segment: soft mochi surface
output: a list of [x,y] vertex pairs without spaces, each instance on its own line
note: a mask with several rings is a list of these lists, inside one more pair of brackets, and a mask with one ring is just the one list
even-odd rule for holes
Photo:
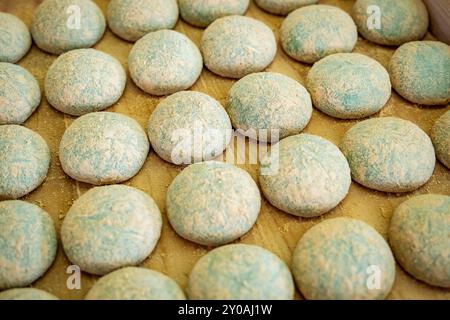
[[112,185],[92,188],[76,200],[66,215],[61,228],[61,238],[65,253],[70,261],[79,266],[82,270],[95,275],[103,275],[121,267],[138,264],[148,257],[153,250],[161,234],[162,220],[159,209],[151,197],[138,189],[122,185]]
[[448,168],[450,169],[450,109],[436,121],[432,128],[431,134],[431,138],[434,146],[437,158]]
[[375,60],[359,53],[339,53],[328,56],[314,64],[307,76],[307,87],[310,93],[315,107],[330,116],[342,119],[357,119],[369,116],[381,110],[390,98],[391,92],[391,85],[389,75],[385,68]]
[[50,151],[44,139],[38,134],[27,128],[17,125],[0,125],[0,198],[13,199],[19,198],[31,192],[39,186],[44,180],[48,172],[50,161]]
[[426,105],[444,105],[450,103],[450,46],[444,43],[436,41],[416,41],[404,44],[396,50],[390,61],[389,70],[393,87],[402,97],[414,103]]
[[142,127],[133,119],[122,114],[107,112],[97,112],[84,115],[74,121],[64,133],[59,146],[59,157],[63,170],[73,179],[97,185],[117,183],[125,181],[136,175],[143,165],[149,152],[149,142],[146,134]]
[[255,223],[260,211],[261,201],[259,190],[252,178],[246,171],[230,164],[214,161],[208,161],[190,165],[175,178],[169,187],[166,200],[167,214],[171,225],[180,236],[186,239],[203,245],[212,246],[222,245],[237,239],[249,231]]
[[[262,159],[259,174],[259,180],[263,193],[270,203],[281,210],[294,215],[304,217],[314,217],[329,211],[339,204],[347,195],[351,182],[350,168],[345,157],[336,146],[327,140],[315,135],[301,134],[283,139],[273,148],[277,148],[277,153],[271,152]],[[278,168],[274,171],[269,170],[275,161]]]
[[0,300],[60,300],[57,297],[45,291],[39,289],[31,288],[17,288],[8,290],[0,292]]
[[228,95],[226,106],[227,111],[235,128],[242,130],[244,134],[252,138],[267,141],[275,142],[279,139],[292,135],[300,133],[306,126],[311,119],[312,111],[312,105],[310,95],[301,84],[294,80],[282,74],[269,72],[262,72],[248,75],[236,82],[231,89]]
[[132,49],[128,58],[129,68],[131,77],[135,84],[144,91],[151,94],[160,96],[170,94],[190,88],[197,80],[202,72],[203,64],[202,56],[199,50],[193,42],[183,34],[172,30],[160,30],[148,34],[136,42]]
[[355,125],[345,134],[340,146],[349,163],[353,179],[366,187],[380,191],[391,192],[408,192],[417,189],[426,183],[432,175],[435,165],[435,152],[430,138],[416,125],[409,121],[393,117],[383,117],[362,121]]
[[26,121],[39,105],[41,100],[41,94],[39,84],[32,74],[22,67],[14,64],[0,62],[0,125],[7,124],[20,124]]
[[429,284],[446,288],[450,288],[450,197],[445,195],[426,194],[413,197],[400,204],[396,209],[392,217],[389,232],[389,240],[397,260],[404,269],[416,278]]
[[22,201],[16,200],[0,202],[0,290],[17,287],[21,287],[26,286],[34,282],[44,274],[53,262],[56,254],[57,246],[57,240],[55,228],[52,219],[46,212],[36,205]]
[[91,112],[103,110],[117,102],[122,95],[125,88],[126,80],[126,74],[124,69],[118,60],[107,54],[94,49],[77,49],[63,54],[57,58],[48,70],[45,80],[45,92],[47,100],[53,107],[60,111],[71,115],[78,116]]
[[190,164],[201,161],[210,160],[220,155],[228,145],[230,141],[232,133],[232,129],[229,117],[218,101],[203,93],[192,91],[182,91],[172,95],[160,102],[151,115],[148,124],[148,134],[152,147],[159,156],[166,161],[176,164]]
[[270,28],[262,22],[248,17],[235,15],[221,18],[215,21],[204,31],[201,42],[201,48],[206,67],[212,72],[224,77],[233,78],[241,78],[251,73],[258,72],[268,67],[275,57],[277,46],[274,34]]
[[0,62],[5,62],[14,63],[18,61],[27,54],[32,44],[31,36],[27,26],[17,17],[11,14],[3,12],[0,12]]
[[[384,299],[390,291],[393,285],[395,277],[395,262],[389,246],[381,235],[369,225],[359,220],[343,217],[325,220],[314,226],[305,233],[298,243],[293,254],[292,271],[298,287],[305,298],[313,300],[361,300]],[[379,282],[375,278],[380,275]]]
[[180,14],[185,21],[195,26],[202,27],[206,27],[214,21],[225,16],[236,15],[244,15],[249,5],[249,0],[182,0],[178,0],[180,8]]
[[148,33],[159,30],[166,29],[170,29],[174,28],[178,20],[179,11],[176,0],[111,0],[107,9],[107,14],[108,24],[110,28],[115,34],[124,39],[132,42],[136,41]]
[[[383,45],[400,45],[411,41],[423,39],[427,31],[429,22],[428,14],[425,4],[420,0],[357,0],[353,8],[352,16],[358,28],[359,33],[365,38],[375,43]],[[375,6],[379,8],[380,18],[380,29],[374,23],[377,12],[373,10]],[[371,29],[367,24],[372,24]]]
[[256,4],[261,8],[267,12],[279,15],[286,15],[298,8],[309,5],[314,4],[318,4],[319,0],[266,0],[255,0]]
[[258,246],[241,244],[233,244],[224,246],[214,249],[198,260],[190,274],[187,289],[189,298],[195,300],[289,300],[293,299],[294,293],[294,283],[289,269],[283,261],[271,252]]
[[323,58],[328,55],[336,53],[343,53],[352,51],[357,41],[357,29],[351,17],[344,11],[336,7],[327,5],[311,5],[296,10],[289,14],[282,24],[280,33],[282,46],[285,52],[292,58],[301,62],[309,63],[313,63]]
[[[105,19],[101,10],[94,1],[86,0],[45,0],[36,9],[32,25],[31,31],[33,39],[38,47],[44,51],[54,54],[60,54],[74,49],[83,48],[89,48],[99,41],[103,35],[106,25]],[[79,21],[79,26],[76,25]]]
[[159,272],[144,268],[132,267],[126,267],[108,274],[97,281],[85,297],[86,300],[184,300],[185,296],[183,292],[176,282],[167,276]]

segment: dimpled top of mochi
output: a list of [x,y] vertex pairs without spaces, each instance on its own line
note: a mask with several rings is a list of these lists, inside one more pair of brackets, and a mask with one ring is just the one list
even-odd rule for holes
[[59,300],[57,297],[45,291],[39,289],[33,288],[17,288],[8,290],[0,292],[0,300]]
[[355,125],[345,134],[340,147],[349,162],[353,179],[366,187],[380,191],[391,192],[407,192],[417,189],[427,182],[433,173],[435,165],[435,155],[433,146],[429,137],[420,128],[410,121],[392,117],[376,118],[363,121]]
[[282,23],[280,34],[282,47],[289,56],[299,61],[309,63],[313,63],[330,54],[337,53],[351,52],[357,41],[357,29],[351,17],[344,11],[336,7],[325,5],[311,5],[293,11]]
[[96,187],[91,189],[76,200],[68,212],[63,222],[61,230],[61,238],[65,253],[71,262],[79,266],[82,270],[92,274],[103,275],[121,267],[140,263],[152,252],[160,236],[162,224],[161,214],[153,199],[145,193],[137,189],[122,185],[110,185],[112,186]]
[[189,164],[214,158],[221,154],[230,142],[232,131],[231,123],[227,114],[220,104],[213,98],[203,93],[191,91],[182,91],[169,96],[160,103],[153,112],[149,120],[148,127],[148,135],[152,146],[156,153],[166,161],[178,164]]
[[228,95],[226,106],[234,127],[246,131],[251,129],[246,135],[264,141],[275,141],[279,138],[281,139],[287,136],[300,133],[307,126],[312,114],[312,107],[310,95],[303,86],[296,81],[288,77],[281,74],[268,72],[249,74],[233,85]]
[[416,278],[429,284],[450,289],[450,197],[445,195],[428,194],[413,197],[400,204],[396,209],[392,217],[389,232],[389,240],[396,258],[404,269]]
[[93,1],[87,0],[45,0],[40,4],[36,10],[32,25],[31,32],[36,45],[43,50],[53,54],[60,54],[70,50],[90,47],[97,43],[103,35],[106,25],[105,19],[101,10]]
[[450,243],[450,197],[445,195],[428,194],[413,197],[400,204],[396,209],[392,217],[389,232],[389,239],[396,258],[405,270],[418,279],[432,285],[448,288],[450,288],[450,253],[449,249]]
[[155,95],[165,95],[187,89],[193,85],[200,76],[203,66],[202,56],[200,51],[192,41],[184,35],[178,32],[171,30],[161,30],[148,34],[136,42],[131,51],[128,60],[130,73],[133,80],[137,86],[146,92]]
[[0,198],[19,198],[29,193],[38,187],[44,180],[47,174],[50,162],[50,151],[44,139],[38,134],[24,127],[17,125],[0,125]]
[[125,181],[136,175],[146,160],[149,150],[149,143],[145,132],[135,120],[127,116],[109,112],[98,112],[84,115],[73,122],[65,132],[60,143],[59,156],[63,170],[74,179],[96,185],[116,183]]
[[252,18],[241,16],[229,16],[218,19],[214,22],[204,31],[201,42],[201,48],[206,66],[210,70],[215,73],[224,77],[235,78],[240,78],[251,73],[262,71],[271,63],[275,56],[277,48],[275,37],[271,29],[263,23]]
[[14,63],[20,60],[30,49],[32,42],[30,33],[27,27],[20,19],[13,15],[8,13],[0,12],[0,62],[7,62]]
[[190,274],[188,284],[188,294],[190,299],[197,300],[289,300],[293,299],[294,293],[294,284],[290,271],[283,261],[271,252],[258,246],[241,244],[235,244],[221,247],[213,250],[198,260]]
[[437,120],[432,128],[431,134],[431,138],[434,146],[437,158],[448,168],[450,169],[450,109],[442,116]]
[[5,124],[20,124],[26,121],[30,115],[34,112],[39,105],[41,100],[41,94],[39,85],[37,81],[27,70],[20,66],[8,63],[0,63],[0,125]]
[[0,290],[9,288],[27,286],[43,275],[50,266],[55,258],[57,247],[57,240],[56,233],[52,219],[47,213],[37,206],[23,201],[15,200],[0,202]]
[[414,103],[429,105],[442,105],[450,103],[450,47],[444,43],[436,41],[417,41],[406,43],[396,50],[390,62],[389,71],[393,87],[402,97]]
[[163,29],[172,29],[178,21],[179,10],[176,0],[113,0],[109,3],[107,11],[108,25],[115,34],[128,41],[136,41],[147,33]]
[[286,15],[298,8],[309,5],[313,4],[317,4],[320,0],[281,0],[283,1],[277,0],[255,0],[256,4],[261,8],[267,12],[279,15]]
[[91,112],[102,110],[112,105],[121,97],[125,87],[126,81],[126,75],[125,71],[119,62],[111,56],[100,51],[92,49],[77,49],[66,53],[57,58],[48,70],[45,81],[45,92],[48,102],[59,111],[72,115],[78,116]]
[[314,104],[318,109],[331,116],[343,119],[356,119],[369,116],[377,112],[386,104],[390,97],[391,91],[391,85],[389,75],[385,68],[375,60],[364,55],[356,53],[337,53],[329,56],[315,63],[308,74],[307,81],[307,87],[311,95]]
[[[427,31],[429,22],[428,13],[426,7],[421,0],[357,0],[354,6],[352,15],[360,33],[365,38],[373,42],[384,45],[400,45],[407,42],[422,39],[425,35]],[[380,26],[377,26],[376,21],[377,14],[380,14]]]
[[186,239],[203,245],[216,246],[230,242],[242,236],[252,228],[258,216],[261,204],[260,194],[257,185],[246,171],[230,164],[214,161],[207,161],[190,165],[177,176],[169,187],[166,201],[168,218],[172,226],[179,235]]
[[91,289],[86,296],[85,300],[184,300],[185,296],[183,292],[176,282],[162,273],[152,270],[144,268],[130,267],[126,267],[113,272],[99,279]]
[[298,287],[305,298],[312,300],[361,300],[384,299],[391,290],[395,277],[395,262],[389,246],[382,236],[374,229],[364,222],[354,219],[342,217],[323,221],[308,230],[299,241],[293,253],[292,271]]
[[180,12],[183,19],[194,26],[202,27],[206,27],[217,19],[227,16],[234,15],[244,15],[249,5],[249,0],[229,0],[225,1],[221,0],[179,0]]
[[[282,139],[276,147],[278,151],[277,155],[271,154],[266,155],[261,162],[259,177],[262,191],[271,204],[280,209],[291,214],[304,217],[312,217],[320,215],[334,208],[347,195],[351,182],[350,168],[344,156],[336,146],[327,140],[317,136],[306,134],[302,134]],[[277,161],[278,170],[273,172],[269,170],[273,161]],[[272,159],[276,155],[279,159]]]

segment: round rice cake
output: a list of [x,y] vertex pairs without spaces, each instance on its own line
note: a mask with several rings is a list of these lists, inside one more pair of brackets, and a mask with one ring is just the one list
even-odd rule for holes
[[33,204],[17,200],[6,201],[0,202],[0,290],[11,288],[28,286],[39,278],[46,272],[53,262],[55,258],[57,249],[57,237],[53,221],[49,215],[39,207]]
[[0,62],[0,125],[7,124],[21,124],[27,120],[40,104],[41,98],[41,94],[39,84],[32,74],[30,73],[24,68],[18,65]]
[[167,215],[170,223],[178,235],[193,242],[208,246],[219,246],[230,242],[242,236],[250,230],[255,223],[260,211],[261,201],[259,190],[256,184],[246,171],[230,164],[216,161],[208,161],[190,165],[175,178],[169,187],[166,200]]
[[235,15],[221,18],[215,21],[204,31],[201,42],[201,49],[206,67],[214,73],[224,77],[233,78],[241,78],[249,74],[262,71],[271,64],[275,56],[277,48],[275,37],[271,29],[262,22],[248,17]]
[[367,300],[384,299],[389,293],[393,285],[395,277],[395,261],[388,244],[378,232],[366,223],[355,219],[342,217],[325,220],[310,228],[302,237],[294,250],[292,264],[292,271],[298,287],[306,299],[315,300]]
[[447,288],[450,288],[450,254],[449,250],[450,242],[450,197],[445,195],[428,194],[413,197],[403,202],[396,208],[392,217],[389,232],[389,240],[393,251],[397,260],[404,269],[414,277],[431,285]]
[[190,273],[187,288],[189,298],[193,300],[292,300],[294,295],[294,283],[289,269],[283,261],[271,252],[258,246],[241,244],[234,244],[216,248],[200,258]]
[[349,163],[353,179],[364,186],[375,190],[387,192],[409,192],[417,189],[426,183],[433,174],[436,160],[433,145],[428,135],[412,122],[394,117],[384,117],[365,120],[355,125],[345,134],[340,146]]
[[159,209],[151,197],[138,189],[122,185],[112,185],[92,188],[75,201],[64,218],[61,229],[61,239],[64,251],[71,262],[79,266],[81,270],[96,275],[103,275],[122,267],[139,264],[148,257],[155,247],[161,233],[162,221]]

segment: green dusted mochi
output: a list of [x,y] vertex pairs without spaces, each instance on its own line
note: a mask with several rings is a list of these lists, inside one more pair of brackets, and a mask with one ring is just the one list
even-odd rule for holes
[[275,142],[290,135],[298,134],[307,126],[312,114],[312,107],[310,95],[303,86],[296,81],[288,77],[278,73],[266,72],[261,72],[248,75],[236,82],[231,89],[228,95],[226,106],[227,111],[235,128],[242,130],[244,134],[252,138],[262,141],[270,141]]
[[0,202],[0,290],[10,288],[27,286],[35,281],[43,275],[52,264],[56,255],[57,245],[57,238],[55,228],[52,219],[46,212],[36,205],[17,200],[6,201]]
[[44,180],[47,174],[50,162],[50,151],[44,139],[38,134],[27,128],[17,125],[0,125],[0,198],[13,199],[19,198],[31,192],[39,186]]
[[409,121],[393,117],[382,117],[363,121],[355,125],[345,134],[340,146],[349,163],[353,179],[364,186],[375,190],[387,192],[409,192],[417,189],[426,183],[433,173],[435,165],[435,152],[430,138],[417,126]]
[[14,63],[18,61],[27,54],[32,44],[31,36],[27,26],[18,18],[10,13],[0,12],[0,62],[5,62]]
[[336,53],[343,53],[352,51],[357,41],[357,29],[351,17],[344,11],[336,7],[327,5],[311,5],[296,10],[289,14],[282,24],[280,33],[282,46],[285,52],[292,58],[301,62],[309,63],[313,63],[323,58],[328,55]]
[[391,59],[389,67],[389,71],[393,88],[404,98],[414,103],[426,105],[444,105],[450,103],[450,46],[444,43],[436,41],[417,41],[406,43],[397,49]]
[[236,15],[244,15],[249,5],[249,0],[179,0],[180,14],[185,21],[195,26],[202,27],[206,27],[214,21],[225,16]]
[[338,53],[326,57],[313,65],[307,76],[307,88],[310,93],[315,107],[330,116],[342,119],[356,119],[369,116],[379,111],[386,104],[390,97],[391,93],[391,85],[389,75],[385,68],[375,60],[364,55],[356,53]]
[[[262,159],[259,174],[259,180],[263,193],[270,203],[279,209],[296,216],[307,217],[315,217],[329,211],[335,207],[344,199],[348,192],[351,183],[351,179],[349,166],[344,156],[336,146],[327,140],[315,135],[301,134],[282,139],[277,146],[277,158],[273,159],[273,150]],[[278,169],[274,172],[264,173],[273,164],[273,160],[277,162]]]
[[1,292],[0,293],[0,300],[59,300],[57,297],[45,291],[39,289],[33,288],[14,288],[16,289],[11,289]]
[[354,219],[342,217],[325,220],[312,227],[302,237],[294,250],[292,264],[292,271],[298,287],[306,299],[315,300],[365,300],[384,299],[389,293],[393,285],[395,277],[395,262],[391,251],[386,241],[376,230],[364,222]]
[[294,293],[294,283],[289,269],[283,261],[271,252],[258,246],[241,244],[234,244],[220,247],[213,250],[198,260],[190,274],[187,289],[189,298],[195,300],[289,300],[293,299]]
[[152,198],[145,193],[137,189],[123,185],[113,185],[92,188],[75,201],[66,215],[61,228],[61,239],[65,253],[71,262],[79,266],[81,270],[97,275],[103,275],[122,267],[138,264],[148,257],[153,250],[160,236],[162,223],[160,211]]
[[450,110],[449,110],[437,120],[432,128],[431,134],[431,138],[434,146],[437,158],[448,168],[450,169]]
[[255,0],[256,4],[261,8],[267,12],[279,15],[286,15],[295,10],[301,7],[313,4],[317,4],[320,0]]
[[[359,33],[365,38],[375,43],[383,45],[400,45],[411,41],[423,39],[427,31],[429,22],[428,14],[425,4],[420,0],[357,0],[353,8],[352,16],[358,28]],[[379,13],[380,25],[375,24]]]
[[63,170],[71,177],[76,180],[97,185],[117,183],[125,181],[136,175],[143,165],[149,152],[149,143],[146,133],[135,120],[127,116],[116,113],[106,112],[97,112],[84,115],[74,121],[64,133],[59,146],[59,157]]
[[108,274],[98,280],[85,297],[86,300],[184,300],[185,296],[183,292],[176,282],[167,276],[159,272],[145,268],[131,267],[126,267]]
[[222,154],[226,147],[229,145],[232,134],[232,129],[229,117],[218,101],[203,93],[192,91],[184,91],[173,94],[159,103],[151,115],[148,124],[148,134],[152,147],[159,156],[166,161],[176,164],[190,164],[201,161],[210,160]]
[[201,42],[201,49],[206,67],[214,73],[224,77],[233,78],[241,78],[251,73],[260,72],[270,65],[275,56],[277,48],[275,37],[271,29],[262,22],[248,17],[234,15],[217,19],[204,31]]
[[413,197],[400,204],[396,209],[392,217],[389,232],[389,240],[394,253],[397,260],[406,271],[416,278],[429,284],[450,289],[450,197],[445,195],[426,194]]
[[173,29],[178,20],[179,11],[176,0],[111,0],[108,6],[107,13],[108,25],[115,34],[128,41],[134,42],[148,33],[163,29]]
[[77,49],[63,54],[57,58],[48,70],[45,80],[45,92],[47,100],[53,107],[62,112],[76,116],[105,109],[119,100],[125,88],[126,80],[126,75],[125,71],[119,62],[110,55],[94,49]]
[[39,84],[35,78],[27,70],[20,66],[8,63],[4,63],[0,62],[0,125],[5,124],[20,124],[26,121],[39,105],[41,100],[41,94]]
[[131,51],[128,59],[130,74],[132,79],[136,85],[144,91],[153,95],[167,95],[190,88],[197,80],[202,72],[203,64],[202,56],[196,45],[187,37],[183,34],[172,30],[160,30],[148,34],[136,42]]
[[237,239],[249,231],[255,223],[260,211],[261,201],[259,190],[252,178],[246,171],[230,164],[214,161],[208,161],[190,165],[175,178],[169,187],[166,200],[167,213],[170,224],[181,237],[196,243],[208,246],[215,246],[222,245]]
[[42,50],[57,55],[74,49],[83,48],[89,48],[99,41],[103,35],[106,25],[105,19],[101,10],[94,1],[86,0],[45,0],[40,4],[36,10],[33,21],[31,31],[33,39],[38,47]]

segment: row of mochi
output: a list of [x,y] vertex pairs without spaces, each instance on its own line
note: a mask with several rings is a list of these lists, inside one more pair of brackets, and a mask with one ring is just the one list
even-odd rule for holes
[[[341,119],[360,119],[377,113],[385,106],[391,95],[391,80],[394,87],[403,97],[420,104],[447,104],[450,100],[450,79],[448,75],[450,68],[450,48],[445,44],[433,41],[409,42],[400,47],[392,57],[388,73],[381,64],[369,57],[358,53],[340,53],[331,55],[314,64],[307,76],[306,85],[309,93],[298,83],[285,76],[269,72],[252,73],[239,80],[231,89],[228,100],[228,110],[235,126],[240,129],[279,129],[282,136],[302,129],[311,116],[311,97],[314,106],[328,115]],[[45,80],[45,95],[48,102],[59,111],[76,116],[105,109],[117,102],[123,94],[126,83],[126,74],[120,63],[110,55],[94,49],[73,50],[58,57],[48,70]],[[189,52],[175,49],[184,47],[177,43],[171,52],[166,46],[148,44],[144,50],[133,48],[130,54],[129,63],[131,76],[141,88],[154,94],[167,94],[187,89],[196,81],[202,70],[201,54],[197,52],[199,61],[191,66],[197,71],[190,73],[186,61],[179,57],[178,63],[172,60],[174,52]],[[0,124],[21,124],[39,107],[41,99],[39,84],[27,70],[17,65],[0,62]],[[143,40],[155,38],[175,38],[198,50],[185,36],[174,31],[165,30],[150,34]],[[167,62],[160,64],[161,59]]]
[[[199,77],[204,64],[213,72],[225,77],[238,78],[265,69],[274,59],[276,52],[276,42],[273,32],[264,23],[248,17],[238,16],[228,16],[219,19],[209,26],[202,35],[201,52],[192,41],[182,34],[172,30],[160,30],[149,33],[135,43],[129,57],[129,68],[132,79],[142,90],[155,95],[166,95],[191,87]],[[324,5],[313,5],[294,11],[284,22],[281,29],[282,46],[291,57],[304,62],[313,63],[331,54],[351,52],[356,44],[357,34],[353,21],[345,12],[336,7]],[[450,49],[446,44],[434,41],[416,41],[405,44],[398,49],[391,62],[391,75],[394,88],[405,98],[415,103],[430,105],[445,104],[450,101],[450,85],[446,70],[450,68]],[[49,78],[59,80],[69,73],[65,68],[84,70],[90,68],[100,70],[95,81],[109,83],[100,67],[112,69],[112,80],[116,88],[110,95],[100,88],[85,88],[89,73],[83,72],[71,79],[75,85],[98,98],[86,97],[87,101],[73,103],[74,97],[67,97],[68,101],[59,93],[67,90],[69,79],[61,83],[55,80],[48,85],[48,91],[52,92],[55,107],[70,114],[79,115],[92,109],[100,109],[117,100],[123,90],[125,79],[123,72],[117,71],[117,65],[99,61],[99,57],[91,57],[87,54],[75,54],[64,59]],[[349,62],[344,59],[337,59],[322,65],[321,69],[341,68],[349,74],[356,73],[354,81],[357,85],[361,78],[369,78],[358,74],[374,67],[354,59]],[[371,87],[382,83],[381,87],[374,89],[377,103],[385,97],[386,77],[377,70],[373,70],[376,75],[371,79]],[[347,104],[363,102],[351,96],[363,85],[359,83],[355,88],[335,87],[339,91],[344,91],[348,99]],[[77,105],[87,102],[86,110],[78,110]],[[394,11],[390,6],[383,13]],[[57,5],[67,6],[65,0]],[[46,10],[54,10],[49,3]],[[101,63],[97,68],[92,62]],[[87,6],[96,6],[91,1]],[[349,117],[354,115],[343,115]]]
[[[292,299],[294,295],[294,279],[302,295],[308,299],[384,299],[389,293],[395,281],[395,263],[391,248],[401,266],[414,277],[431,285],[450,288],[449,234],[450,226],[450,196],[429,194],[412,197],[400,204],[394,211],[388,232],[390,247],[381,235],[369,225],[359,220],[343,217],[324,220],[311,228],[301,237],[294,250],[291,265],[292,274],[284,262],[270,251],[254,245],[234,244],[222,246],[212,250],[197,261],[189,276],[187,290],[189,299]],[[101,276],[88,293],[85,299],[184,299],[185,295],[176,282],[161,273],[136,266],[151,254],[161,234],[161,213],[151,197],[140,190],[122,185],[113,185],[93,188],[76,200],[65,217],[61,230],[62,245],[69,260],[86,272]],[[38,289],[25,288],[43,275],[52,264],[57,250],[57,236],[50,216],[38,206],[22,201],[13,200],[0,202],[0,290],[0,299],[56,299],[56,297]],[[220,190],[212,190],[229,204],[241,200],[233,200],[228,197],[240,183],[235,180],[234,184]],[[183,208],[185,216],[191,216],[191,228],[204,227],[209,221],[194,218],[189,208]],[[216,199],[203,197],[203,202],[209,203],[209,210],[222,209]],[[215,183],[215,188],[222,187],[217,171],[213,179],[197,178],[203,182]],[[193,164],[185,170],[197,167],[218,169],[214,163]],[[189,192],[183,196],[199,205],[200,201]],[[221,168],[227,170],[241,170],[230,166]],[[216,232],[217,228],[210,224],[210,233]],[[169,219],[174,209],[168,206]],[[168,205],[172,202],[169,189]],[[238,190],[241,194],[247,190]]]
[[[334,144],[318,136],[307,134],[298,134],[307,124],[311,115],[311,105],[306,103],[309,97],[305,89],[294,81],[279,74],[253,74],[252,77],[279,77],[299,92],[291,91],[293,99],[286,100],[291,112],[277,113],[278,101],[269,104],[275,108],[271,114],[255,112],[257,105],[246,94],[239,100],[239,92],[231,91],[229,100],[225,109],[213,98],[203,93],[192,91],[178,92],[161,101],[151,115],[148,123],[147,134],[135,120],[125,115],[109,112],[93,112],[79,117],[66,129],[60,142],[58,155],[64,172],[76,180],[96,185],[119,183],[128,180],[137,174],[147,159],[150,147],[165,161],[178,165],[216,159],[234,142],[238,135],[232,131],[232,122],[239,132],[253,139],[272,142],[271,151],[261,159],[260,181],[262,189],[270,202],[281,210],[304,217],[316,216],[331,210],[346,196],[352,179],[370,189],[387,192],[410,192],[424,185],[432,175],[435,167],[435,155],[445,166],[450,167],[450,110],[443,114],[435,123],[431,131],[431,138],[415,124],[409,121],[394,117],[373,118],[359,122],[347,131],[340,143],[340,151]],[[37,188],[45,180],[50,162],[50,151],[45,141],[40,135],[25,127],[17,125],[0,125],[0,145],[2,152],[0,159],[0,198],[13,199],[20,198]],[[268,118],[277,123],[277,129],[263,130]],[[261,96],[253,96],[256,103]],[[282,86],[286,91],[290,87]]]
[[[422,39],[427,31],[429,22],[427,10],[421,0],[399,0],[394,2],[383,0],[358,0],[353,7],[353,20],[348,14],[336,7],[317,4],[318,0],[292,0],[286,1],[256,0],[257,5],[269,12],[284,15],[291,13],[283,23],[282,30],[282,43],[286,52],[301,61],[312,62],[330,53],[352,50],[357,38],[357,28],[364,37],[376,43],[387,45],[400,45],[407,42]],[[241,16],[247,11],[249,0],[206,1],[180,0],[178,4],[176,0],[112,0],[107,7],[108,25],[114,33],[125,40],[134,42],[151,32],[175,27],[180,11],[183,19],[189,23],[201,27],[206,27],[217,20],[230,16]],[[34,40],[39,48],[50,53],[59,54],[75,49],[91,47],[100,40],[104,33],[106,24],[103,14],[96,4],[88,0],[45,0],[37,9],[33,20],[31,32]],[[1,61],[15,62],[25,55],[31,44],[31,36],[26,26],[18,19],[11,15],[3,14],[0,18],[0,26],[3,30],[3,36],[10,47],[1,51]],[[373,20],[374,14],[378,14],[378,20]],[[230,31],[229,36],[234,36],[234,31]]]

